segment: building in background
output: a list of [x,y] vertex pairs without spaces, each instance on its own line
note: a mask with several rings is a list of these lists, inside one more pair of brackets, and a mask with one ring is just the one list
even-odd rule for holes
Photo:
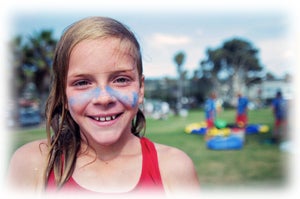
[[287,79],[275,79],[271,80],[266,80],[259,84],[256,84],[249,88],[247,92],[247,95],[251,101],[259,101],[265,104],[265,105],[269,105],[274,97],[275,97],[277,91],[281,91],[283,95],[283,98],[287,100],[292,100],[293,98],[293,84],[291,80]]

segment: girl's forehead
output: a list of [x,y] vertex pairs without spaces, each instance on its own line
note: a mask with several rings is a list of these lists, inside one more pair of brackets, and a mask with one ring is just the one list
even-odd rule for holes
[[137,67],[132,63],[134,62],[129,62],[125,63],[116,63],[108,65],[100,65],[96,66],[88,65],[83,65],[72,67],[74,66],[69,67],[68,74],[67,76],[72,77],[73,77],[90,74],[91,75],[109,74],[116,73],[134,73],[138,74],[138,72]]
[[110,38],[87,39],[86,39],[76,44],[71,51],[69,59],[72,60],[72,59],[76,59],[77,57],[81,58],[83,56],[87,56],[83,58],[87,58],[92,55],[96,55],[100,57],[102,56],[106,58],[107,59],[113,59],[111,58],[120,59],[130,59],[135,62],[138,58],[138,54],[137,50],[133,44],[127,40],[122,40],[118,38],[112,38],[114,37]]
[[132,43],[130,46],[130,42],[126,42],[122,40],[114,38],[105,38],[107,39],[85,40],[78,43],[73,49],[70,57],[68,75],[74,76],[85,73],[88,68],[88,72],[102,73],[106,73],[127,71],[127,72],[131,71],[135,72],[137,69],[137,64],[136,57],[132,51]]
[[75,44],[71,50],[71,55],[72,55],[74,51],[82,50],[86,51],[87,50],[91,47],[98,47],[99,53],[108,52],[109,52],[116,55],[129,55],[135,57],[136,57],[137,53],[137,50],[133,43],[131,42],[127,39],[122,39],[114,37],[102,37],[104,38],[85,39]]

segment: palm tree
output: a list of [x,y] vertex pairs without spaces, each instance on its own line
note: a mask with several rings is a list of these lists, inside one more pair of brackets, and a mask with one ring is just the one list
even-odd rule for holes
[[55,48],[57,42],[53,37],[52,31],[47,30],[43,30],[40,32],[38,32],[31,37],[30,36],[29,41],[27,45],[25,45],[24,49],[26,56],[26,58],[24,64],[27,65],[34,67],[35,69],[33,80],[35,84],[40,95],[42,95],[46,93],[48,93],[50,80],[49,75],[50,77],[50,71],[52,63],[53,55]]
[[10,51],[12,55],[11,58],[10,63],[12,63],[11,75],[9,77],[10,85],[12,85],[12,93],[11,93],[13,98],[17,98],[19,93],[21,93],[23,89],[27,79],[25,71],[23,69],[23,61],[25,56],[24,53],[22,45],[22,37],[20,36],[16,36],[9,45]]
[[185,60],[185,54],[182,50],[175,55],[174,60],[176,64],[177,67],[178,79],[179,77],[178,86],[177,103],[175,108],[175,112],[178,116],[179,110],[181,110],[182,106],[183,89],[184,75],[182,67],[183,63]]
[[[11,46],[12,50],[13,58],[13,74],[14,78],[13,82],[14,98],[20,98],[27,89],[28,87],[32,87],[36,88],[36,96],[41,102],[43,107],[49,92],[50,80],[50,74],[53,56],[57,40],[54,38],[51,30],[44,30],[34,33],[33,35],[25,39],[18,35],[13,41]],[[45,109],[41,106],[42,110]]]

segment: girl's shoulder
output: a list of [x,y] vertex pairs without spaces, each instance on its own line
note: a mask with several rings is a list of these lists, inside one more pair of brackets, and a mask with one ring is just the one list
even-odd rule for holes
[[157,150],[158,156],[159,166],[162,179],[164,186],[167,192],[177,192],[181,192],[185,190],[198,191],[199,186],[199,182],[197,173],[192,159],[182,150],[178,148],[159,144],[155,144]]
[[27,143],[18,148],[14,153],[12,157],[12,160],[19,160],[26,159],[26,163],[27,162],[31,160],[38,160],[39,158],[43,158],[47,155],[48,151],[48,149],[47,140],[43,139],[39,140],[38,140]]
[[47,157],[48,151],[47,140],[36,140],[38,141],[33,141],[23,145],[14,152],[10,160],[8,171],[8,181],[9,185],[18,188],[25,188],[34,187],[41,183],[43,178],[43,173],[45,168]]
[[[177,165],[178,167],[183,166],[186,168],[186,166],[194,167],[194,165],[192,159],[182,150],[178,148],[166,145],[160,144],[155,143],[155,147],[156,147],[159,159],[159,160],[162,164],[169,165],[173,165],[173,167]],[[175,165],[173,164],[176,163]],[[182,163],[184,164],[181,164]]]

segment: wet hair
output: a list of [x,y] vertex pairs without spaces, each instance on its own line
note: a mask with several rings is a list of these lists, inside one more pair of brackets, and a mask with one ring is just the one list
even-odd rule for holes
[[[57,186],[60,187],[68,180],[74,171],[76,160],[76,156],[80,148],[80,144],[82,140],[78,124],[73,119],[67,109],[66,84],[70,55],[74,47],[80,42],[84,40],[112,38],[120,39],[120,43],[125,45],[136,62],[138,73],[140,80],[140,86],[143,76],[143,70],[140,46],[134,34],[123,24],[113,19],[105,17],[89,17],[74,23],[65,30],[58,43],[54,55],[52,69],[52,83],[50,92],[46,106],[46,130],[49,148],[48,163],[44,175],[44,182],[46,187],[50,172],[53,170]],[[138,137],[142,136],[141,132],[145,127],[145,118],[143,113],[139,108],[136,115],[132,122],[131,132]]]

